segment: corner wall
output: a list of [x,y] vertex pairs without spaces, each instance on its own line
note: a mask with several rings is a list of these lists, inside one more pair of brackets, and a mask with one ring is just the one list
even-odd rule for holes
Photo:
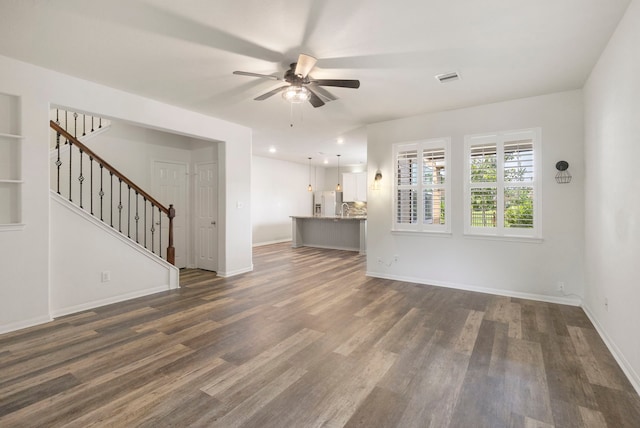
[[[313,193],[306,191],[309,183],[309,166],[297,163],[257,156],[252,156],[252,183],[251,187],[252,217],[253,246],[292,240],[292,224],[290,215],[306,216],[312,214],[312,207]],[[311,185],[315,186],[315,173],[316,167],[311,167]]]
[[[583,295],[584,277],[583,245],[584,241],[583,212],[583,108],[581,90],[548,95],[417,116],[368,126],[368,180],[380,169],[383,175],[382,189],[368,193],[367,271],[369,275],[436,285],[575,304],[579,301],[575,296],[564,297],[557,290],[557,281],[564,281],[566,293]],[[541,181],[543,242],[492,239],[464,236],[463,194],[464,135],[526,128],[540,127],[542,131]],[[392,143],[429,139],[438,137],[451,137],[451,161],[447,173],[452,185],[447,205],[452,211],[452,233],[448,235],[392,233],[392,180],[393,174]],[[573,180],[570,184],[560,185],[555,182],[555,163],[560,160],[569,161]]]
[[637,329],[640,324],[640,197],[640,176],[637,171],[640,158],[640,53],[640,1],[634,0],[629,6],[625,15],[593,70],[585,87],[585,160],[588,173],[585,184],[585,258],[586,269],[585,309],[640,394],[640,336]]

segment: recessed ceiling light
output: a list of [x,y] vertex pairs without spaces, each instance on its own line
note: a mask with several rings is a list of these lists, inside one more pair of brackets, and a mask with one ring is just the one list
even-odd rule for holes
[[270,153],[276,153],[276,148],[274,147],[270,147],[269,150]]
[[329,163],[328,159],[325,158],[323,162],[324,164],[328,164]]
[[344,139],[341,137],[340,136],[337,140],[338,145],[339,144],[343,144],[344,143]]

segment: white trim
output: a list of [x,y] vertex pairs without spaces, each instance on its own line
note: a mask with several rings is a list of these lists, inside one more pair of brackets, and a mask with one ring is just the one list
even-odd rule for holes
[[222,271],[216,272],[218,277],[226,278],[246,273],[254,271],[253,270],[253,264],[251,264],[251,266],[247,268],[239,269],[234,271],[224,272]]
[[24,229],[26,225],[27,224],[21,223],[9,223],[7,224],[0,224],[0,232],[15,231],[20,231]]
[[598,321],[594,314],[584,302],[581,306],[587,316],[593,325],[607,347],[625,374],[637,393],[640,394],[640,375],[636,373],[631,364],[627,360],[622,352],[615,343],[609,336],[606,331]]
[[510,297],[526,299],[550,303],[562,304],[566,305],[577,306],[581,305],[582,300],[578,298],[570,298],[528,293],[468,285],[420,278],[383,274],[376,272],[367,271],[365,276],[413,283],[462,290],[489,294]]
[[20,321],[2,325],[0,325],[0,334],[8,333],[11,332],[31,327],[53,321],[53,319],[49,316],[40,316],[32,319]]
[[257,247],[275,244],[288,242],[292,242],[292,240],[291,238],[287,238],[287,239],[276,240],[260,242],[261,243],[256,243],[252,244],[252,247]]
[[170,285],[164,285],[143,290],[139,290],[129,293],[98,300],[52,311],[51,315],[55,318],[74,313],[97,308],[103,306],[149,295],[161,292],[165,292],[171,289]]

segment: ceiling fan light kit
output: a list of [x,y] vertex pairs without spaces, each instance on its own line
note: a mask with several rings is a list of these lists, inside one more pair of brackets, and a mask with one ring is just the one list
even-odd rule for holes
[[302,86],[295,86],[293,85],[288,87],[283,91],[282,96],[285,100],[295,104],[302,103],[309,100],[311,94],[307,88]]
[[314,68],[317,62],[317,58],[304,54],[300,54],[296,63],[292,63],[282,79],[276,76],[242,71],[234,71],[233,74],[245,76],[262,78],[282,81],[288,84],[277,88],[276,88],[255,98],[256,101],[261,101],[281,92],[284,99],[295,104],[309,101],[315,108],[323,106],[327,102],[337,99],[334,95],[322,87],[325,86],[357,89],[360,85],[359,80],[332,79],[314,79],[309,76],[310,71]]

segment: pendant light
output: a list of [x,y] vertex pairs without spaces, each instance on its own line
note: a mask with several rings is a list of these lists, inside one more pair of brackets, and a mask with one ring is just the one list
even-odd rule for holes
[[313,191],[311,183],[311,167],[310,162],[312,158],[310,157],[308,157],[309,167],[309,184],[307,189],[310,193],[311,192]]
[[340,182],[340,154],[337,155],[338,159],[338,170],[337,168],[338,174],[338,183],[336,187],[336,191],[339,192],[343,191],[342,190]]

